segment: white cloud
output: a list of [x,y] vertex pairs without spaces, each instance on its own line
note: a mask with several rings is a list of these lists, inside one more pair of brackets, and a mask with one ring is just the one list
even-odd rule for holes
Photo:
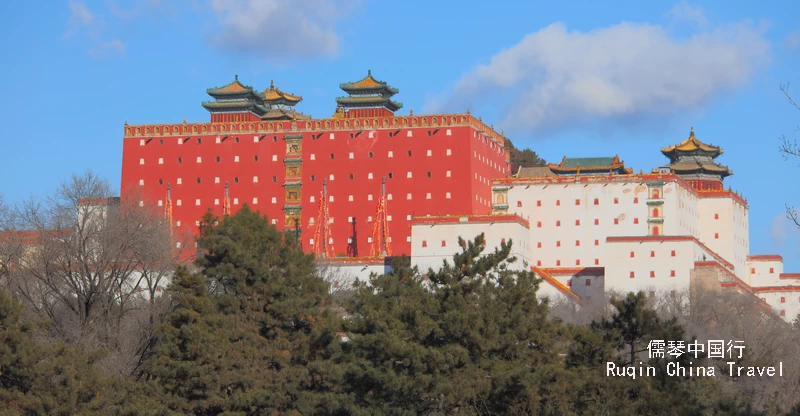
[[119,39],[104,40],[102,34],[104,32],[105,24],[102,16],[96,13],[92,12],[84,2],[79,0],[70,0],[68,4],[70,11],[70,17],[67,31],[63,35],[63,39],[69,39],[79,33],[83,33],[89,41],[89,47],[86,52],[93,58],[100,58],[112,54],[125,54],[126,45]]
[[95,58],[101,58],[107,55],[116,53],[119,54],[124,54],[126,50],[126,46],[121,40],[117,39],[112,40],[107,42],[101,42],[92,47],[88,51],[89,55]]
[[700,7],[691,5],[685,0],[680,3],[674,5],[672,9],[668,12],[668,16],[674,19],[692,22],[700,26],[705,26],[708,22],[706,18],[704,10]]
[[673,38],[661,25],[624,23],[587,32],[569,31],[563,23],[556,23],[524,37],[519,43],[493,56],[488,63],[478,65],[464,75],[454,86],[452,91],[429,102],[429,111],[463,111],[467,108],[494,108],[500,111],[500,121],[505,129],[521,133],[563,128],[598,121],[613,122],[638,120],[669,115],[678,111],[700,107],[721,92],[733,90],[747,82],[761,65],[769,62],[771,46],[759,30],[746,23],[732,24],[701,32],[687,38]]
[[773,218],[770,228],[769,235],[772,243],[777,247],[783,247],[787,242],[789,235],[790,220],[787,218],[785,213],[781,213]]
[[786,37],[785,42],[787,47],[792,50],[800,50],[800,29],[792,32]]
[[97,21],[96,17],[89,9],[83,1],[71,0],[67,3],[70,10],[70,17],[69,28],[63,35],[64,38],[69,38],[81,30],[94,31],[96,28]]
[[336,1],[332,0],[211,0],[211,8],[219,22],[220,34],[214,38],[214,44],[221,49],[256,55],[271,60],[280,60],[292,57],[326,57],[335,56],[338,52],[340,40],[336,32],[336,24],[357,0]]

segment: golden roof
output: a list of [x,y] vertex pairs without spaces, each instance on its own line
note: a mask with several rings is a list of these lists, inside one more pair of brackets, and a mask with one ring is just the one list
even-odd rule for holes
[[676,151],[689,152],[698,150],[706,152],[721,154],[724,152],[718,147],[703,143],[696,138],[692,126],[690,133],[690,135],[687,139],[680,143],[661,150],[665,155]]
[[370,75],[359,81],[351,84],[350,86],[355,87],[379,87],[383,85],[373,78],[370,73]]
[[236,75],[234,81],[227,85],[223,87],[214,90],[214,92],[228,93],[235,92],[239,92],[251,90],[251,88],[246,86],[242,84],[238,81],[238,75]]
[[302,97],[287,93],[284,92],[274,86],[274,81],[271,81],[269,88],[264,90],[262,94],[265,101],[274,101],[282,99],[287,100],[285,101],[296,103],[301,101]]

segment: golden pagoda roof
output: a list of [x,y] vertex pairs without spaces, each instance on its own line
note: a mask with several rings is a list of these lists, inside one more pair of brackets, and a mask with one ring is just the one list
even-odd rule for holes
[[368,70],[367,76],[358,81],[345,83],[340,84],[340,88],[346,91],[353,89],[356,90],[383,90],[387,93],[392,95],[398,93],[398,89],[389,86],[386,82],[375,79],[371,74],[371,70]]
[[681,152],[690,152],[700,150],[698,151],[713,153],[718,155],[723,153],[722,149],[718,147],[701,142],[696,138],[692,127],[690,131],[690,135],[687,139],[680,143],[661,150],[665,155],[678,151]]
[[240,93],[253,92],[253,87],[242,84],[238,79],[238,75],[235,75],[235,79],[230,83],[224,86],[207,89],[208,94],[233,94]]
[[263,91],[262,95],[265,101],[271,101],[284,100],[290,103],[297,103],[302,100],[302,96],[298,96],[284,92],[274,86],[274,81],[271,80],[270,87]]

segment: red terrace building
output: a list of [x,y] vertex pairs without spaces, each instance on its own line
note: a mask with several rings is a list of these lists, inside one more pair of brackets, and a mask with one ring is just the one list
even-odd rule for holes
[[[431,215],[490,214],[492,207],[492,178],[510,176],[509,155],[505,152],[503,136],[470,114],[394,115],[403,105],[390,98],[399,91],[369,74],[364,79],[339,85],[349,95],[337,98],[337,107],[331,118],[315,119],[297,112],[294,107],[303,97],[288,94],[273,86],[260,93],[236,79],[228,85],[206,90],[214,100],[202,104],[211,114],[211,122],[196,123],[125,125],[121,192],[140,191],[143,204],[152,204],[168,211],[173,229],[198,231],[199,220],[209,208],[217,215],[234,212],[244,204],[267,215],[279,229],[300,234],[304,249],[331,256],[363,257],[382,254],[410,254],[411,217]],[[382,199],[382,180],[385,180],[385,195]]]

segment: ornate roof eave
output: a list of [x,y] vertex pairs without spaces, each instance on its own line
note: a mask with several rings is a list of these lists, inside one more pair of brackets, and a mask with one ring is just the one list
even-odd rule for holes
[[375,79],[371,74],[371,70],[368,70],[368,75],[358,81],[353,82],[341,83],[339,87],[347,92],[350,90],[355,91],[384,90],[389,92],[393,95],[399,93],[398,89],[389,86],[386,82]]
[[625,168],[623,164],[604,166],[591,166],[583,167],[585,166],[575,167],[562,167],[558,165],[548,164],[549,169],[554,172],[573,172],[578,171],[587,172],[591,171],[592,172],[605,172],[621,170],[629,174],[633,173],[633,168]]
[[253,90],[252,86],[244,85],[238,81],[238,75],[236,75],[234,80],[230,83],[220,87],[216,87],[207,89],[206,92],[210,95],[221,95],[223,96],[241,94],[252,94],[258,97],[258,94]]
[[289,112],[288,110],[271,108],[273,109],[267,109],[262,117],[263,120],[290,120],[294,119],[301,120],[308,120],[313,119],[309,116],[301,113],[293,112]]
[[213,110],[227,110],[231,111],[240,110],[243,112],[252,112],[260,116],[267,112],[265,108],[257,104],[245,102],[203,102],[201,105],[206,109],[210,111]]
[[690,131],[690,136],[682,142],[666,148],[662,148],[661,151],[665,156],[669,157],[675,153],[692,152],[698,151],[711,154],[714,157],[718,156],[724,153],[724,152],[721,148],[701,142],[695,136],[693,128]]
[[338,105],[345,104],[349,105],[380,106],[385,106],[393,111],[396,111],[403,107],[403,104],[385,97],[337,97],[336,101]]
[[261,98],[265,101],[270,103],[273,102],[283,101],[290,105],[294,105],[302,101],[303,97],[284,92],[279,89],[274,87],[274,81],[271,80],[270,87],[264,90],[261,94]]
[[711,168],[707,166],[699,166],[695,167],[672,167],[673,172],[678,175],[683,175],[699,173],[706,173],[714,175],[720,175],[723,177],[731,176],[733,173],[729,168],[722,166],[716,166],[716,168]]

